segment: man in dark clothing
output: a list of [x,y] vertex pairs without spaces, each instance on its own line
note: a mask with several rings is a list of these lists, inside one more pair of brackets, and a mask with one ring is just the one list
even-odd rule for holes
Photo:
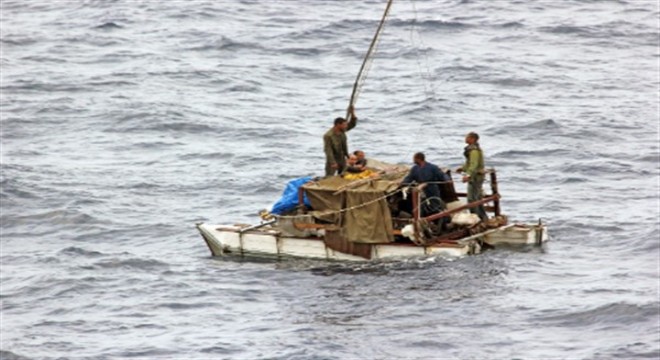
[[346,132],[355,127],[358,119],[355,115],[352,104],[349,108],[349,117],[350,121],[340,117],[335,119],[333,127],[325,133],[323,137],[324,145],[324,151],[326,156],[325,175],[330,176],[337,174],[341,174],[344,170],[346,166],[346,160],[349,154],[348,150]]
[[403,179],[402,184],[409,184],[415,182],[419,184],[425,183],[424,192],[426,198],[422,207],[423,217],[440,211],[446,207],[441,198],[441,191],[438,182],[448,182],[452,180],[435,165],[425,161],[425,155],[419,152],[414,155],[413,160],[415,164],[411,169],[408,175]]

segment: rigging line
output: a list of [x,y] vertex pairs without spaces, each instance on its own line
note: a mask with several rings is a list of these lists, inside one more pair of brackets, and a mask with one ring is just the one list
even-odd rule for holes
[[349,109],[355,104],[357,97],[358,93],[358,89],[362,87],[361,83],[365,82],[367,73],[363,71],[367,68],[367,72],[371,65],[369,63],[374,60],[370,60],[372,54],[376,48],[379,41],[380,36],[393,1],[394,0],[388,0],[383,16],[375,33],[369,48],[366,54],[353,86],[353,88],[349,104],[347,111],[346,119],[350,121],[350,113]]
[[[431,93],[432,104],[435,105],[439,97],[436,90],[436,78],[434,74],[435,72],[431,70],[429,58],[429,52],[425,50],[424,55],[425,66],[427,75],[429,80],[428,82]],[[436,128],[435,132],[441,140],[441,143],[445,149],[451,150],[447,142],[443,136],[440,128]],[[417,29],[418,37],[421,45],[425,49],[429,48],[425,43],[423,38]],[[415,0],[411,0],[413,4],[413,8],[415,12],[417,12],[415,4]]]
[[[423,132],[424,127],[420,124],[413,138],[413,141],[410,141],[407,151],[405,153],[403,161],[407,162],[411,158],[413,153],[420,151],[415,149],[414,148],[419,141],[418,140]],[[413,32],[416,28],[417,20],[417,12],[413,1],[411,0],[413,7],[414,15],[411,26],[410,31],[410,40],[413,47],[415,49],[417,65],[421,75],[421,67],[419,61],[419,56],[416,49],[413,38]],[[426,82],[422,81],[424,88],[424,92],[427,93]],[[423,77],[422,75],[422,80],[424,80]],[[428,94],[425,95],[428,97]]]
[[[419,52],[419,45],[416,45],[415,36],[416,33],[421,45],[423,42],[418,29],[417,31],[418,14],[417,9],[413,0],[411,0],[414,15],[409,32],[410,41],[415,53],[415,59],[419,76],[420,76],[425,95],[427,99],[434,99],[436,98],[434,90],[432,86],[433,84],[431,80],[430,71],[428,65],[428,57],[426,58],[427,64],[427,73],[425,78],[422,68]],[[415,150],[413,146],[421,141],[419,141],[423,132],[430,130],[425,128],[423,124],[420,124],[410,144],[405,156],[409,157],[412,156],[413,152],[419,151],[419,149]]]
[[378,202],[398,193],[406,190],[406,188],[400,188],[385,194],[385,195],[379,197],[350,207],[328,212],[324,212],[323,215],[332,215],[339,214],[352,211],[372,204]]
[[[424,51],[425,71],[422,69],[422,65],[420,59],[419,51],[419,46],[426,46],[420,33],[416,26],[418,17],[418,12],[415,4],[415,0],[410,0],[413,8],[414,16],[410,31],[410,40],[415,50],[416,60],[419,75],[422,80],[425,94],[430,102],[431,100],[433,105],[438,97],[435,88],[434,77],[430,69],[429,63],[428,52]],[[442,147],[446,149],[448,148],[447,143],[445,139],[437,127],[433,132],[441,139]],[[424,128],[421,124],[416,134],[413,142],[411,144],[417,143]],[[416,33],[419,40],[419,45],[415,46],[415,35]],[[409,155],[413,152],[409,149],[408,153]]]
[[[418,68],[418,73],[423,80],[430,80],[430,73],[428,65],[428,57],[426,66],[427,65],[426,69],[427,79],[425,79],[422,70],[419,53],[419,46],[415,46],[415,40],[414,36],[416,33],[421,46],[424,46],[423,41],[419,32],[416,25],[417,23],[417,11],[416,6],[414,0],[410,0],[413,10],[414,14],[414,18],[412,24],[410,28],[410,40],[413,45],[415,51],[417,68]],[[429,81],[423,81],[424,90],[428,98],[435,94],[433,83]]]

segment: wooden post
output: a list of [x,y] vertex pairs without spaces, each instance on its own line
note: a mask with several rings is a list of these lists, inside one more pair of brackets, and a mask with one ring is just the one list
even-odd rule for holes
[[412,190],[412,195],[413,224],[414,236],[417,237],[419,236],[419,221],[420,217],[419,208],[419,192],[417,188],[418,187],[413,187]]
[[298,208],[297,212],[298,214],[302,214],[306,213],[306,208],[304,204],[304,189],[302,186],[298,188]]
[[[499,195],[498,189],[497,178],[495,169],[492,169],[490,173],[491,181],[491,187],[492,195]],[[495,216],[499,216],[501,212],[500,207],[499,196],[493,201],[494,205],[494,214]]]

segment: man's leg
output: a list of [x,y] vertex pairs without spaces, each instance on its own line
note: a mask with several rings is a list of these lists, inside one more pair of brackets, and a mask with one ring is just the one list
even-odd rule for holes
[[[468,193],[467,200],[469,203],[477,201],[482,199],[482,188],[483,182],[469,182],[467,187]],[[474,208],[470,208],[470,212],[478,215],[481,220],[487,220],[487,216],[485,211],[483,205],[479,205],[478,207]]]
[[325,176],[332,176],[335,174],[336,170],[337,169],[333,169],[330,163],[326,162],[325,169]]

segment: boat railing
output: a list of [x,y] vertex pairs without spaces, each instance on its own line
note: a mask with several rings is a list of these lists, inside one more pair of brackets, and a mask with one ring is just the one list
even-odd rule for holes
[[[495,217],[501,215],[500,201],[499,200],[501,196],[497,197],[483,203],[479,203],[475,202],[472,203],[468,203],[468,205],[472,204],[473,205],[466,208],[460,209],[463,210],[473,208],[478,206],[483,205],[491,201],[493,202],[492,206],[485,206],[485,211],[494,213]],[[499,195],[498,185],[497,180],[497,174],[495,168],[489,169],[484,169],[484,175],[489,175],[490,181],[491,194],[482,198],[484,199],[493,197],[495,195]],[[460,197],[467,198],[467,193],[455,192],[456,196],[460,198]],[[451,171],[449,170],[445,173],[451,178]]]
[[[412,193],[413,217],[408,221],[412,223],[414,229],[415,237],[419,239],[423,238],[421,229],[422,223],[429,223],[442,218],[447,217],[465,210],[475,208],[492,202],[492,206],[488,207],[483,207],[485,211],[493,212],[495,216],[499,216],[501,213],[499,200],[501,196],[498,191],[497,178],[495,169],[488,169],[483,173],[490,176],[491,194],[488,195],[477,201],[467,203],[461,206],[443,211],[423,217],[420,214],[421,195],[423,192],[423,187],[417,187],[413,188]],[[447,234],[443,236],[435,238],[433,241],[452,238],[456,234]],[[464,230],[460,230],[457,237],[463,237],[468,233]],[[455,193],[457,197],[467,197],[467,193]],[[451,180],[451,172],[447,170],[447,173]]]

